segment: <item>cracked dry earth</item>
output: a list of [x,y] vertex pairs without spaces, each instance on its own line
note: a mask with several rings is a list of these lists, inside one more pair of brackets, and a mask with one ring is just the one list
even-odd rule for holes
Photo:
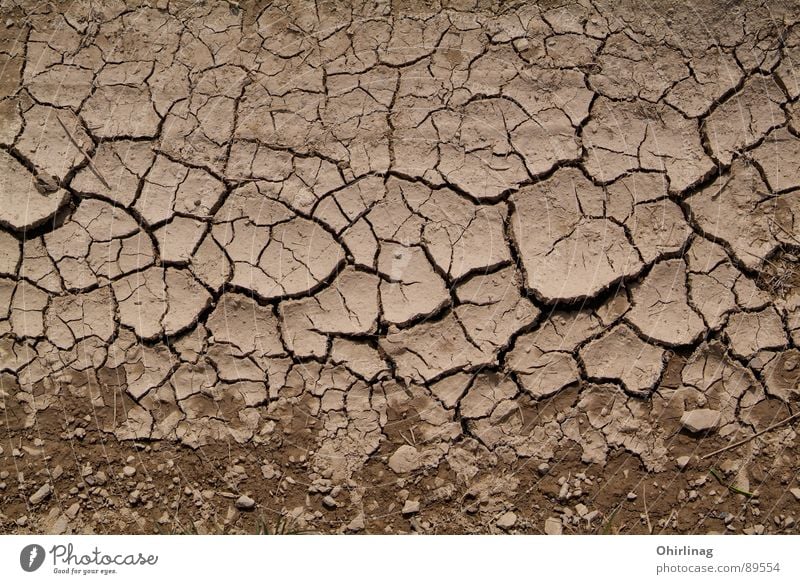
[[800,5],[790,2],[703,3],[578,1],[528,3],[280,2],[31,2],[0,1],[0,528],[3,532],[92,533],[420,532],[425,533],[796,533],[799,447],[794,420],[772,428],[798,411],[800,371]]

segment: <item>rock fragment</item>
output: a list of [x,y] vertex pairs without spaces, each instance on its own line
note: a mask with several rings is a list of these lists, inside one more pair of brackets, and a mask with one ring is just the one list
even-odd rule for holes
[[242,495],[235,500],[235,506],[238,510],[243,511],[252,511],[256,505],[255,500],[250,497],[246,495]]
[[716,429],[719,425],[721,416],[719,411],[708,409],[698,409],[685,412],[681,418],[681,422],[682,426],[691,432],[696,433],[704,432]]
[[504,530],[508,530],[512,528],[516,525],[517,521],[517,515],[512,511],[508,511],[499,517],[496,522],[497,527]]
[[563,528],[561,519],[550,517],[545,520],[544,527],[544,533],[547,535],[562,535]]
[[29,497],[29,501],[31,505],[37,505],[45,500],[51,496],[52,492],[52,487],[50,483],[45,483],[35,492]]

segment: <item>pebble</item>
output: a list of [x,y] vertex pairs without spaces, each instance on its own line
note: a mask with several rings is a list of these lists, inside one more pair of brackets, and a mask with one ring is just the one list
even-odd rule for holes
[[347,531],[356,532],[363,530],[365,526],[365,519],[363,513],[359,513],[346,527]]
[[324,506],[330,509],[334,509],[338,507],[338,503],[337,502],[332,496],[328,495],[328,496],[323,497],[322,502]]
[[581,503],[580,503],[575,506],[575,510],[577,514],[581,517],[583,517],[587,515],[588,511],[588,507],[585,505]]
[[562,523],[560,519],[554,517],[550,517],[545,520],[544,526],[544,530],[545,534],[550,535],[562,535]]
[[256,506],[254,499],[245,495],[241,495],[235,502],[235,507],[240,510],[247,511],[253,510]]
[[410,500],[406,500],[402,509],[402,515],[409,515],[413,514],[418,513],[420,509],[420,505],[419,501],[415,501],[408,499]]
[[68,518],[73,519],[75,518],[80,510],[80,504],[76,502],[67,509],[65,513]]
[[513,511],[509,511],[500,516],[496,523],[499,528],[506,530],[512,528],[516,524],[517,520],[517,516]]
[[681,456],[676,459],[676,464],[679,469],[682,470],[686,469],[686,468],[689,464],[691,460],[691,456]]
[[540,475],[546,475],[549,471],[551,466],[547,463],[540,463],[542,464],[538,465],[537,470]]
[[45,483],[34,493],[29,497],[30,504],[35,505],[39,504],[50,496],[52,492],[52,488],[49,483]]
[[637,497],[636,493],[632,492],[629,492],[627,495],[627,500],[630,501],[634,501],[638,498]]
[[682,426],[691,432],[696,433],[709,431],[717,428],[721,419],[721,415],[719,411],[710,409],[696,409],[685,412],[682,416],[680,421]]
[[791,494],[799,501],[800,501],[800,488],[791,488],[790,491]]
[[137,471],[135,467],[129,466],[125,466],[122,471],[125,477],[133,477],[136,473]]
[[601,514],[601,512],[597,510],[589,512],[582,518],[588,523],[586,524],[591,524],[592,521]]
[[65,514],[60,514],[50,525],[47,529],[47,534],[52,535],[60,535],[65,534],[69,526],[69,521]]

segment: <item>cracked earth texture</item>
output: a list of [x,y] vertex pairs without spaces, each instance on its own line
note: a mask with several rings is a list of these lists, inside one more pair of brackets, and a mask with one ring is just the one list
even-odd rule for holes
[[252,533],[262,531],[477,533],[779,533],[797,531],[799,441],[791,417],[800,408],[800,4],[793,2],[696,3],[591,0],[528,2],[185,2],[178,0],[49,3],[1,0],[0,21],[0,527],[5,533]]

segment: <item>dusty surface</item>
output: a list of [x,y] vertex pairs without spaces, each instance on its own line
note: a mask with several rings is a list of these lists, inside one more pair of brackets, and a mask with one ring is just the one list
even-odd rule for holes
[[[521,3],[463,2],[184,2],[171,0],[49,3],[3,0],[0,4],[0,524],[1,532],[224,533],[268,531],[609,533],[796,532],[800,446],[793,422],[760,433],[798,411],[800,394],[800,7],[792,2],[698,3],[594,1]],[[751,441],[706,458],[702,456],[758,433]]]

